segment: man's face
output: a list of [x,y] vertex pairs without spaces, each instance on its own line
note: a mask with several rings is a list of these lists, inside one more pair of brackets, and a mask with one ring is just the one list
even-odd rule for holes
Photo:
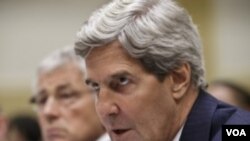
[[43,73],[39,76],[38,83],[38,92],[36,96],[39,120],[42,127],[43,136],[45,141],[87,141],[91,140],[93,136],[97,136],[94,134],[100,134],[101,126],[96,115],[94,106],[94,102],[93,98],[89,92],[84,82],[84,77],[77,66],[73,63],[69,63],[65,65],[48,73]]
[[96,108],[99,116],[103,124],[111,136],[113,141],[165,141],[173,138],[176,132],[174,125],[176,123],[175,118],[177,113],[176,110],[176,103],[171,94],[170,87],[172,87],[172,83],[167,76],[163,82],[159,82],[153,74],[147,72],[142,66],[139,61],[129,56],[126,52],[120,45],[118,42],[114,42],[103,47],[93,49],[87,57],[86,59],[87,71],[87,84],[90,85],[95,92],[96,98]]

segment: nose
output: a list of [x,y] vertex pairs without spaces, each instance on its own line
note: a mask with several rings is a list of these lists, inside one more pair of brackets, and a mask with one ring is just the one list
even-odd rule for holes
[[114,120],[115,117],[119,114],[120,110],[116,96],[116,94],[110,90],[108,90],[104,88],[100,89],[100,90],[96,100],[96,109],[99,115],[102,119],[103,120]]
[[60,110],[56,101],[54,98],[51,97],[49,98],[48,99],[44,105],[43,110],[42,108],[42,112],[46,119],[50,122],[56,119],[57,118],[58,118]]

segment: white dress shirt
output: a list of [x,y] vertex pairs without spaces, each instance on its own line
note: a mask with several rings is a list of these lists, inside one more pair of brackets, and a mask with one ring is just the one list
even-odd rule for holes
[[99,138],[98,137],[97,141],[111,141],[111,140],[108,134],[106,133],[104,134]]
[[179,131],[177,133],[173,140],[174,141],[179,141],[181,136],[184,125],[183,125]]

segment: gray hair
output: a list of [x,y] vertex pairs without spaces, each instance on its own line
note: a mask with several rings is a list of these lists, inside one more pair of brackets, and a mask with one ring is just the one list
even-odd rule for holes
[[173,0],[114,0],[109,4],[94,12],[87,22],[86,21],[77,34],[77,40],[75,43],[75,52],[85,58],[92,48],[102,46],[117,40],[120,42],[122,46],[131,56],[140,60],[145,68],[157,76],[158,80],[163,80],[168,73],[180,67],[184,63],[188,63],[191,68],[191,78],[194,85],[198,87],[204,87],[205,83],[204,72],[205,74],[202,52],[202,47],[200,38],[196,27],[193,23],[191,18],[185,10],[177,5]]
[[39,65],[37,69],[35,78],[33,83],[32,90],[33,88],[33,93],[35,93],[37,88],[37,83],[39,75],[40,75],[43,73],[48,73],[60,68],[61,67],[69,63],[74,63],[84,75],[85,71],[85,63],[84,59],[80,56],[75,54],[75,52],[73,46],[66,46],[68,47],[61,48],[56,50],[43,59]]

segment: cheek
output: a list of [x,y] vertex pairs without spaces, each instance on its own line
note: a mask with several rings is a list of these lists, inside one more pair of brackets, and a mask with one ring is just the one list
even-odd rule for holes
[[105,115],[104,110],[102,106],[101,107],[99,103],[98,105],[98,100],[95,104],[95,109],[98,117],[103,124],[104,122]]
[[124,110],[125,113],[128,113],[131,118],[136,126],[137,130],[141,135],[145,135],[144,139],[145,138],[149,138],[150,136],[157,137],[157,136],[162,134],[163,130],[165,131],[167,125],[168,127],[168,121],[170,120],[168,117],[174,116],[174,102],[171,97],[170,97],[168,92],[161,90],[160,87],[156,88],[157,87],[144,87],[143,89],[139,89],[137,90],[135,95],[128,101],[127,102],[127,106]]
[[67,114],[68,120],[67,118],[69,126],[73,126],[71,127],[77,130],[82,129],[86,127],[91,126],[93,118],[94,118],[95,114],[94,102],[86,99],[85,100],[77,102],[74,106],[71,107],[70,112],[69,110]]
[[38,119],[39,123],[42,128],[43,129],[48,126],[49,123],[47,122],[46,118],[43,114],[39,113],[38,114]]
[[82,108],[78,108],[80,107],[70,109],[70,112],[69,110],[66,114],[65,112],[65,117],[66,117],[68,118],[64,120],[67,120],[68,124],[74,126],[79,126],[79,124],[81,125],[85,122],[87,122],[88,118],[88,114],[89,114],[86,108],[87,107],[82,106]]
[[41,132],[43,137],[46,137],[46,130],[48,126],[48,124],[44,118],[41,114],[38,114],[38,118],[39,124],[41,127]]
[[89,125],[88,126],[87,116],[86,118],[87,113],[84,113],[84,108],[80,109],[79,108],[75,109],[71,109],[70,113],[68,110],[67,114],[64,119],[65,127],[67,128],[69,135],[69,137],[74,138],[78,138],[83,136],[87,136],[83,133],[85,133],[87,129],[86,129]]

